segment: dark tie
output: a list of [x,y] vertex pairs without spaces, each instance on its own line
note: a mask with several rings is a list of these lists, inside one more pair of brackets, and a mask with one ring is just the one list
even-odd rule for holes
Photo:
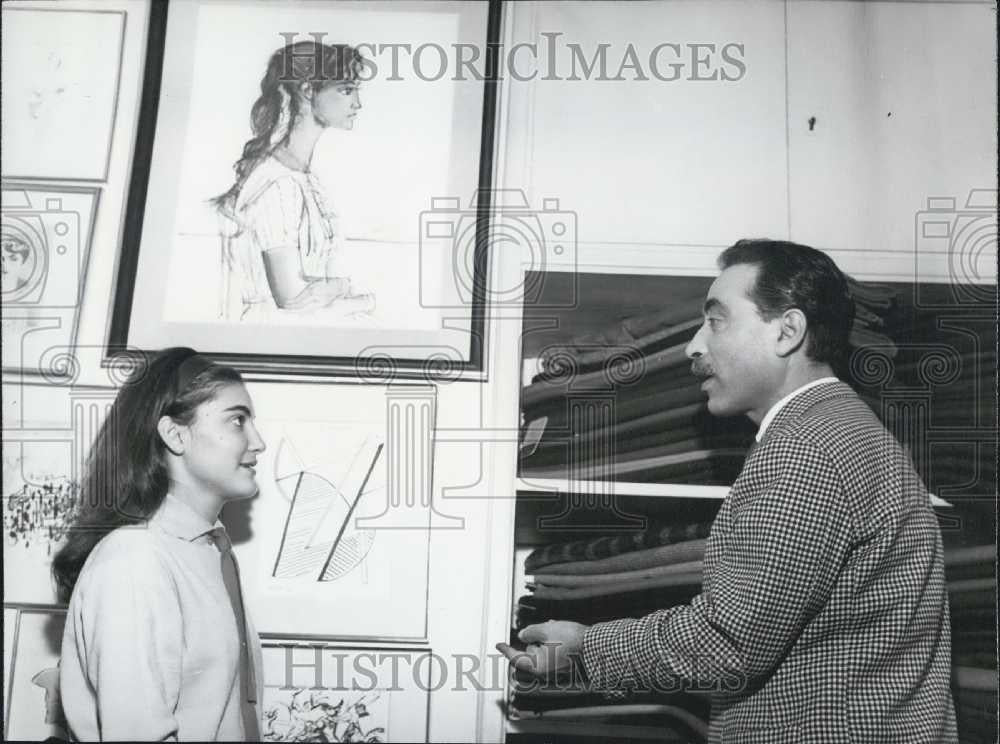
[[239,678],[241,691],[240,706],[246,741],[261,741],[255,705],[256,699],[256,685],[247,638],[246,621],[237,563],[232,551],[232,545],[224,527],[219,527],[209,533],[220,554],[222,574],[234,615],[240,642],[240,655]]

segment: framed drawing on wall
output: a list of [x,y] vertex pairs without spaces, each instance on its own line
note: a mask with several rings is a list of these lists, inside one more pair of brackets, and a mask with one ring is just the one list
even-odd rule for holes
[[52,558],[64,542],[66,534],[74,516],[78,500],[78,489],[74,476],[72,431],[67,436],[19,440],[7,435],[2,443],[3,459],[3,498],[2,511],[4,536],[3,557],[4,601],[11,602],[54,605],[57,600],[51,569]]
[[[43,741],[53,737],[69,739],[60,701],[58,665],[66,613],[65,609],[45,609],[26,606],[13,611],[5,606],[4,616],[5,622],[14,616],[14,629],[11,638],[9,695],[5,701],[4,740]],[[8,634],[5,627],[4,642],[8,643]],[[9,651],[5,648],[4,655],[6,660]]]
[[9,710],[10,690],[12,679],[12,667],[13,653],[19,612],[17,608],[4,606],[3,611],[3,647],[2,651],[3,669],[3,698],[4,702],[3,715],[5,721],[9,720]]
[[433,386],[328,385],[323,388],[322,409],[337,411],[337,423],[292,416],[272,418],[272,412],[295,406],[265,392],[257,396],[258,428],[267,446],[256,462],[259,493],[254,499],[227,505],[221,516],[232,537],[248,606],[258,632],[268,637],[362,639],[368,641],[425,642],[428,632],[429,546],[432,526],[432,447],[436,406]]
[[427,741],[431,675],[435,662],[429,649],[387,648],[355,648],[317,643],[303,644],[287,641],[264,641],[263,646],[263,665],[262,736],[264,741],[380,742]]
[[44,360],[55,348],[64,349],[75,346],[93,233],[101,190],[91,186],[56,186],[4,180],[0,200],[0,223],[2,227],[2,291],[3,317],[2,322],[3,370],[53,379],[60,377],[59,365],[46,365]]
[[5,7],[2,11],[3,42],[2,47],[2,141],[4,178],[106,181],[110,162],[112,135],[116,116],[126,17],[125,11],[34,7]]
[[456,376],[482,378],[482,333],[488,263],[486,236],[490,206],[499,3],[322,1],[302,4],[197,1],[153,4],[138,136],[109,339],[112,348],[124,345],[144,349],[184,344],[259,376],[303,375]]

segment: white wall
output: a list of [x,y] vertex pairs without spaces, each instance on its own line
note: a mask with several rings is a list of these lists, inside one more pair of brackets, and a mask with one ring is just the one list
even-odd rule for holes
[[[892,252],[904,273],[918,267],[924,273],[950,279],[945,263],[929,252],[940,250],[916,231],[917,214],[927,209],[927,198],[954,197],[959,211],[964,211],[971,189],[997,189],[996,12],[991,4],[864,2],[793,2],[788,5],[788,79],[790,232],[791,238],[823,248],[862,252]],[[993,250],[980,255],[977,263],[985,279],[996,274],[995,227]],[[816,118],[811,132],[807,120]]]

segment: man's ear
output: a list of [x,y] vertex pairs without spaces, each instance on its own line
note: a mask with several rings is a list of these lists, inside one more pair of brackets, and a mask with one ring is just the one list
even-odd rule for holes
[[782,357],[788,356],[798,350],[806,340],[808,328],[807,320],[803,312],[797,308],[792,308],[785,311],[779,319],[779,335],[776,346],[777,352]]
[[312,103],[315,93],[312,84],[306,81],[302,81],[298,87],[298,91],[302,99]]
[[185,442],[182,433],[182,426],[168,416],[164,415],[159,420],[157,426],[157,430],[160,437],[169,451],[175,455],[180,455],[184,453],[185,447]]

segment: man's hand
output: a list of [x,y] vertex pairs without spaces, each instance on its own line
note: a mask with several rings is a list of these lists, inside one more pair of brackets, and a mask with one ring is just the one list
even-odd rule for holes
[[495,648],[508,658],[515,669],[543,678],[570,671],[574,664],[582,662],[582,647],[584,635],[589,627],[579,623],[567,621],[549,621],[544,623],[531,625],[520,631],[517,637],[529,646],[523,651],[519,651],[505,643],[498,643]]

